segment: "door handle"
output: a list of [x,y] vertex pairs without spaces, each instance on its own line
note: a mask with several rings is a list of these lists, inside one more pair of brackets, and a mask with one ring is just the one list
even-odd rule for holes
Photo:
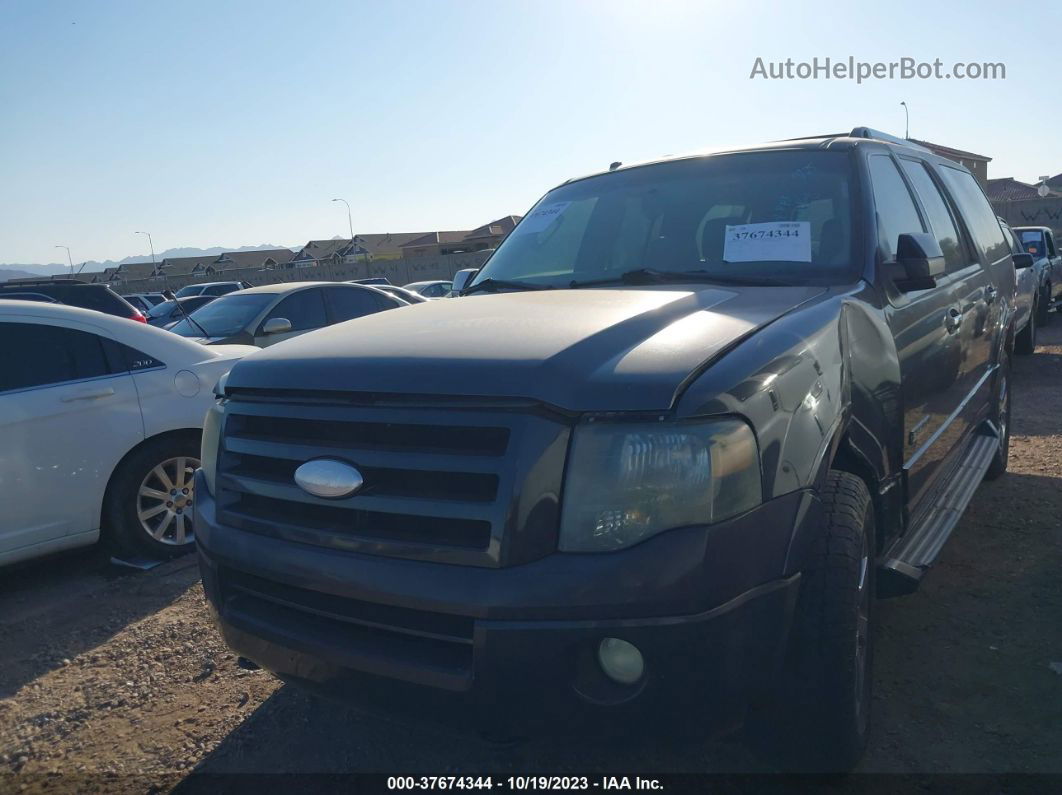
[[962,313],[959,309],[953,307],[947,311],[944,324],[948,333],[954,333],[961,327]]
[[60,399],[64,402],[70,402],[82,400],[93,400],[111,396],[115,394],[115,390],[111,387],[100,388],[82,391],[65,395]]
[[987,303],[991,303],[997,298],[998,292],[994,286],[990,285],[985,288],[984,295]]

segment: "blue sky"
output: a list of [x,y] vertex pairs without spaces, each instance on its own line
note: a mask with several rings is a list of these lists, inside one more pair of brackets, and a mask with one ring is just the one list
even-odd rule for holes
[[[0,108],[0,262],[58,262],[57,242],[71,246],[76,261],[147,253],[137,229],[151,231],[157,248],[274,243],[290,245],[347,232],[345,208],[328,200],[338,195],[350,200],[358,232],[468,229],[501,215],[524,212],[543,191],[566,178],[607,166],[676,152],[849,129],[859,123],[903,134],[903,99],[911,108],[911,135],[990,155],[989,175],[1029,179],[1062,171],[1062,97],[1054,83],[1062,4],[996,2],[848,4],[602,0],[319,2],[189,0],[163,2],[7,0],[0,6]],[[885,80],[863,83],[832,80],[750,81],[753,61],[849,57],[861,60],[986,61],[1006,63],[1006,81]]]

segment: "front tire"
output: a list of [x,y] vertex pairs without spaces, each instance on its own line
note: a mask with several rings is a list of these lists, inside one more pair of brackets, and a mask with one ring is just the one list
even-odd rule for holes
[[1015,341],[1015,352],[1019,355],[1030,355],[1035,352],[1038,321],[1037,317],[1040,313],[1038,301],[1030,315],[1027,325],[1018,334]]
[[792,642],[780,693],[783,704],[759,726],[760,742],[783,769],[818,772],[844,772],[858,763],[867,743],[872,684],[875,526],[871,497],[863,480],[847,472],[830,471],[822,495],[824,519],[809,567],[804,571],[794,619]]
[[165,559],[189,552],[194,546],[195,537],[192,522],[194,496],[193,473],[199,467],[200,437],[195,432],[161,436],[146,442],[127,456],[116,469],[107,490],[104,506],[104,529],[107,539],[119,555]]

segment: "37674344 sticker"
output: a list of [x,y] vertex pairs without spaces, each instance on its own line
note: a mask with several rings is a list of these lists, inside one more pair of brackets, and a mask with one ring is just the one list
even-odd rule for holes
[[730,263],[769,261],[811,262],[811,248],[810,221],[794,221],[792,222],[771,222],[726,226],[724,240],[723,261]]

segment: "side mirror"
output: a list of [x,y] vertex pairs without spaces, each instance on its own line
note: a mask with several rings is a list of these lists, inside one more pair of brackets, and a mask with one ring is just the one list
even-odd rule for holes
[[470,282],[474,276],[478,273],[479,268],[469,268],[457,271],[454,276],[451,289],[453,293],[459,294]]
[[290,319],[279,317],[268,319],[263,325],[261,331],[262,335],[270,335],[291,332],[292,326]]
[[1028,253],[1017,253],[1012,255],[1015,269],[1019,270],[1032,267],[1034,263],[1034,259],[1032,255]]
[[936,286],[936,278],[945,273],[945,260],[939,243],[934,236],[928,233],[906,233],[899,235],[896,250],[896,261],[902,273],[897,281],[897,288],[904,292],[931,288]]

